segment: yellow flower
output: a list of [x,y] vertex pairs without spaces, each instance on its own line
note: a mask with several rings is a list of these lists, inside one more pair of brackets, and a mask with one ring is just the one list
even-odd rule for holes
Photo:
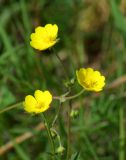
[[77,69],[76,73],[78,82],[85,90],[99,92],[97,91],[101,91],[105,85],[105,77],[101,75],[99,71],[95,71],[91,68],[86,68],[88,69],[82,68],[78,71]]
[[38,26],[35,30],[35,31],[36,32],[31,34],[31,38],[30,45],[34,48],[40,50],[45,50],[53,46],[58,41],[57,37],[58,31],[58,26],[56,24],[52,25],[53,24],[48,24],[46,25],[45,26],[45,27]]
[[36,114],[46,111],[49,107],[49,106],[52,101],[52,96],[50,92],[48,91],[43,91],[45,92],[38,90],[36,90],[34,94],[34,98],[32,95],[27,95],[25,98],[25,100],[23,104],[24,106],[24,110],[30,113],[36,113]]

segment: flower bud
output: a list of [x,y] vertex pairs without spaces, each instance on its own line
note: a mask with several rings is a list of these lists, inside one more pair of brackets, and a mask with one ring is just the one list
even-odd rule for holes
[[70,117],[75,118],[79,115],[79,111],[74,109],[72,109],[70,115]]
[[63,153],[65,149],[64,147],[60,145],[57,149],[56,152],[57,153],[63,154]]
[[50,128],[51,134],[51,135],[54,139],[57,135],[54,129],[52,128]]

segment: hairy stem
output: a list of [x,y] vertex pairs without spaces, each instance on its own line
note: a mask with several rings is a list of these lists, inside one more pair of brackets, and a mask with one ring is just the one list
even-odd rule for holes
[[52,153],[53,151],[52,156],[52,160],[55,160],[55,147],[53,139],[51,133],[50,129],[49,124],[46,117],[45,116],[43,112],[42,116],[44,120],[46,129],[47,129],[48,136],[50,141],[50,143],[52,147]]
[[67,97],[60,95],[62,96],[54,96],[53,99],[58,100],[62,100],[60,99],[64,98],[64,101],[69,100],[71,100],[78,97],[79,96],[84,93],[84,89],[83,88],[80,92],[72,96],[67,96]]
[[19,106],[24,102],[22,101],[23,102],[19,102],[8,107],[1,110],[0,109],[0,114],[4,113],[5,112],[15,108]]
[[61,65],[64,71],[65,76],[68,81],[69,81],[69,80],[68,76],[67,71],[63,63],[61,58],[59,56],[54,50],[53,48],[52,50],[54,54],[55,54]]
[[62,107],[62,103],[60,101],[60,104],[56,114],[52,123],[52,127],[53,127],[57,120],[60,112],[60,108]]
[[68,114],[68,130],[67,143],[67,158],[65,159],[69,160],[71,153],[71,144],[70,146],[71,142],[71,121],[70,114],[72,106],[71,101],[69,101]]

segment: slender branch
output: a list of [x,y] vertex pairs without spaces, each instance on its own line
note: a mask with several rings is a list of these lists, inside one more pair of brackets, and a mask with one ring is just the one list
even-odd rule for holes
[[70,91],[71,93],[71,88],[69,88],[67,92],[61,95],[62,96],[67,97],[65,96],[69,95]]
[[60,101],[60,104],[58,108],[57,112],[52,123],[52,127],[53,127],[57,120],[60,112],[61,106],[62,108],[62,103]]
[[120,137],[119,145],[120,149],[119,150],[119,160],[125,160],[125,147],[124,149],[125,143],[125,131],[124,127],[125,129],[124,124],[124,108],[122,107],[120,107],[119,112],[119,137],[120,135],[119,139]]
[[68,114],[68,130],[67,143],[67,158],[65,159],[69,160],[71,152],[70,154],[71,151],[71,145],[70,147],[71,140],[71,121],[70,114],[72,106],[71,100],[70,102],[69,100]]
[[0,114],[1,114],[5,112],[15,108],[21,105],[22,103],[23,102],[19,102],[17,103],[12,105],[8,107],[1,110],[0,109]]
[[55,147],[53,139],[51,133],[49,126],[49,124],[46,117],[45,116],[43,112],[42,115],[42,116],[45,122],[45,126],[47,130],[48,135],[52,148],[53,152],[52,156],[53,154],[52,159],[53,160],[55,160]]
[[68,76],[67,71],[61,59],[57,53],[57,52],[54,51],[54,49],[52,49],[53,53],[54,53],[61,64],[63,68],[66,79],[69,81],[69,80]]
[[85,90],[84,89],[82,90],[78,93],[72,96],[66,97],[65,96],[65,100],[71,100],[78,97],[79,96],[83,93],[84,93]]
[[58,132],[53,128],[50,129],[56,134],[58,141],[59,145],[62,146],[61,141],[60,134],[59,136]]
[[64,99],[64,101],[69,100],[71,100],[78,97],[79,96],[86,90],[82,89],[80,92],[72,96],[67,96],[67,97],[60,95],[62,96],[53,96],[53,99],[58,100],[62,100],[63,97]]

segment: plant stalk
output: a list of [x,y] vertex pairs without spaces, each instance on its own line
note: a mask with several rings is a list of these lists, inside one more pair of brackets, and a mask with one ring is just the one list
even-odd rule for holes
[[125,148],[124,150],[125,142],[125,132],[124,127],[125,129],[124,124],[124,108],[122,107],[120,107],[119,114],[119,137],[120,141],[119,142],[119,149],[120,147],[119,152],[119,160],[125,160]]
[[42,116],[44,120],[46,129],[47,129],[48,136],[50,141],[50,143],[52,147],[52,153],[53,151],[52,155],[53,153],[52,160],[55,160],[55,147],[53,139],[51,133],[49,126],[49,124],[46,117],[45,116],[43,112],[42,115]]

